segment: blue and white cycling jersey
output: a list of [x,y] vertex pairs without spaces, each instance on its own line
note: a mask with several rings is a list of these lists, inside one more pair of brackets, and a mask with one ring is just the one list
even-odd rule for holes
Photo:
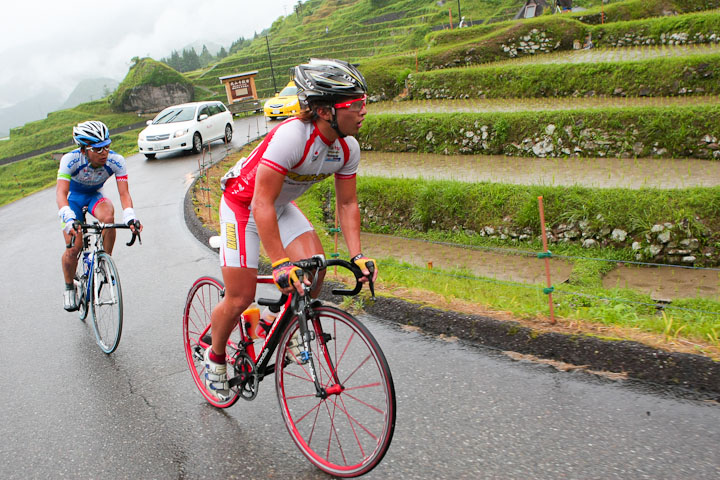
[[69,193],[88,193],[97,192],[110,177],[114,174],[118,182],[123,181],[127,182],[127,172],[125,158],[113,151],[109,151],[105,166],[98,168],[93,168],[86,157],[79,148],[66,154],[61,158],[57,179],[70,181]]

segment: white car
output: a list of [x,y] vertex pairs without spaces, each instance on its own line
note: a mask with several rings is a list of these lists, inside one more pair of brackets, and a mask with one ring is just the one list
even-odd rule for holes
[[154,119],[147,122],[147,127],[141,131],[138,137],[138,143],[139,151],[149,159],[154,158],[157,153],[167,153],[182,150],[189,150],[195,153],[199,153],[203,146],[220,139],[230,143],[233,133],[233,117],[223,103],[218,101],[203,101],[171,106],[161,111]]

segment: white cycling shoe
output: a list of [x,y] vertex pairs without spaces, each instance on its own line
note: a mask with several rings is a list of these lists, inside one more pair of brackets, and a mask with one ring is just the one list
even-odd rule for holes
[[204,368],[205,366],[204,382],[207,389],[215,397],[220,401],[226,401],[230,399],[230,391],[227,376],[227,368],[226,364],[220,364],[213,362],[209,359],[209,354],[211,347],[208,347],[204,354]]
[[65,289],[63,294],[64,302],[64,309],[70,312],[75,311],[78,309],[76,292],[74,288],[72,289]]

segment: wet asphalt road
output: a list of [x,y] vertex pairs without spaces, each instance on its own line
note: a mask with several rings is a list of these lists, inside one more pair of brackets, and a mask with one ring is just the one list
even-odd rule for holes
[[[1,289],[0,384],[0,462],[3,479],[51,478],[158,479],[193,478],[329,478],[310,465],[291,442],[280,417],[272,381],[263,383],[258,398],[221,411],[207,405],[195,389],[187,369],[182,346],[181,318],[186,292],[196,277],[205,274],[220,275],[215,255],[191,236],[183,222],[182,200],[197,168],[196,156],[170,155],[150,161],[136,155],[129,159],[130,186],[138,216],[145,224],[142,246],[125,247],[126,232],[120,232],[114,255],[119,270],[125,298],[125,323],[120,347],[108,357],[95,346],[91,325],[62,310],[60,260],[62,251],[53,188],[0,208]],[[720,405],[690,400],[634,383],[609,381],[581,373],[564,373],[542,365],[514,361],[496,351],[430,337],[375,318],[363,317],[385,350],[396,383],[398,415],[394,440],[384,461],[365,478],[447,479],[507,478],[546,479],[676,478],[713,479],[720,477]],[[235,145],[265,130],[262,118],[236,119]],[[106,192],[117,203],[117,193],[112,182]],[[216,159],[225,148],[216,143],[212,151]]]

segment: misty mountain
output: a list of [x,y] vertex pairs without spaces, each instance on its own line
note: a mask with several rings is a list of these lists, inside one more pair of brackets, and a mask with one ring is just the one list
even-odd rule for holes
[[61,105],[59,109],[65,109],[72,108],[80,104],[106,97],[117,88],[119,82],[110,78],[96,78],[83,80],[79,83],[71,93],[65,102]]
[[213,42],[211,42],[198,40],[194,42],[185,46],[178,50],[181,55],[183,50],[189,50],[194,47],[195,52],[199,55],[201,54],[203,49],[203,45],[205,45],[211,55],[217,55],[222,46]]
[[8,137],[10,129],[16,127],[24,125],[25,123],[46,118],[47,114],[58,109],[62,102],[60,90],[47,89],[34,96],[9,107],[0,108],[0,138]]

